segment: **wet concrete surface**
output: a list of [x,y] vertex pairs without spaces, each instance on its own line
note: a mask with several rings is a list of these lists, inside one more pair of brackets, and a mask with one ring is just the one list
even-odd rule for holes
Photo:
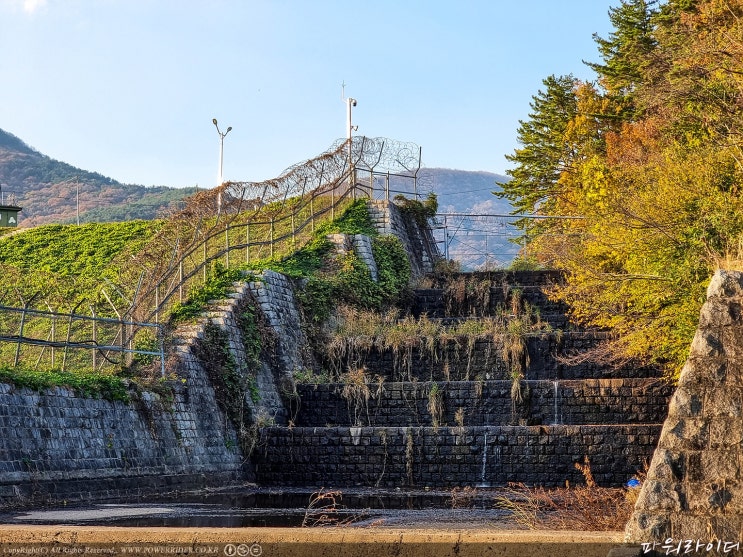
[[472,491],[453,499],[451,491],[345,489],[341,492],[330,490],[273,489],[242,487],[186,493],[177,493],[141,501],[121,501],[89,504],[20,509],[0,514],[0,524],[26,524],[47,525],[145,527],[207,527],[211,528],[327,526],[386,527],[410,529],[436,527],[477,528],[518,528],[505,512],[494,507],[495,491]]
[[[189,493],[175,493],[155,499],[103,502],[93,504],[17,509],[0,514],[0,553],[47,554],[51,553],[120,555],[136,553],[165,553],[243,557],[264,555],[292,557],[341,555],[345,557],[387,555],[410,556],[473,556],[490,555],[502,557],[551,556],[605,557],[621,545],[623,534],[619,532],[532,531],[521,529],[505,512],[494,507],[497,490],[481,490],[466,492],[453,499],[450,491],[424,491],[345,489],[326,507],[327,500],[312,500],[313,492],[306,490],[278,490],[240,487]],[[300,527],[303,522],[317,527]]]

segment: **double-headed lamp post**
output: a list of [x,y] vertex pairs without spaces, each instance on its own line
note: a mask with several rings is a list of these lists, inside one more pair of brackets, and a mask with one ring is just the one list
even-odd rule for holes
[[[228,127],[224,133],[220,130],[216,117],[212,121],[216,128],[220,138],[219,162],[218,175],[218,186],[221,186],[223,182],[223,153],[224,137],[232,130],[232,126]],[[221,212],[222,200],[222,195],[220,190],[217,197],[217,215],[219,216]]]

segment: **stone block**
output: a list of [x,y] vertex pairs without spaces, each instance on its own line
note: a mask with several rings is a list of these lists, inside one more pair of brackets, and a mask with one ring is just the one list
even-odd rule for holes
[[707,299],[717,297],[728,298],[739,297],[743,296],[743,273],[736,271],[718,270],[713,276],[707,289]]
[[691,357],[707,358],[721,357],[724,353],[723,341],[717,333],[708,329],[706,330],[698,329],[692,342],[690,351]]

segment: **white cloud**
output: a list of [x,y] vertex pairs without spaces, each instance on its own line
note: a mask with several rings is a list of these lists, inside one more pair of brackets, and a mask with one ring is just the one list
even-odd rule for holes
[[23,0],[23,8],[25,12],[31,14],[35,12],[39,9],[46,7],[47,0]]
[[13,10],[21,9],[26,13],[30,15],[46,7],[47,3],[47,0],[0,0],[0,6],[12,8]]

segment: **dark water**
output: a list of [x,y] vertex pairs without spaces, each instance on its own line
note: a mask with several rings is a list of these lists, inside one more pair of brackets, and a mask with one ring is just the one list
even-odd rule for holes
[[180,494],[143,501],[122,501],[29,509],[0,514],[0,524],[30,524],[103,525],[129,527],[201,527],[224,528],[263,527],[292,527],[347,524],[386,524],[400,526],[417,524],[432,526],[438,521],[456,522],[470,522],[477,516],[480,521],[493,521],[503,517],[503,512],[492,509],[492,499],[481,494],[467,501],[465,508],[452,508],[451,492],[442,491],[438,492],[387,490],[352,490],[341,492],[330,492],[330,496],[318,499],[317,494],[304,490],[277,491],[254,489],[242,489]]

